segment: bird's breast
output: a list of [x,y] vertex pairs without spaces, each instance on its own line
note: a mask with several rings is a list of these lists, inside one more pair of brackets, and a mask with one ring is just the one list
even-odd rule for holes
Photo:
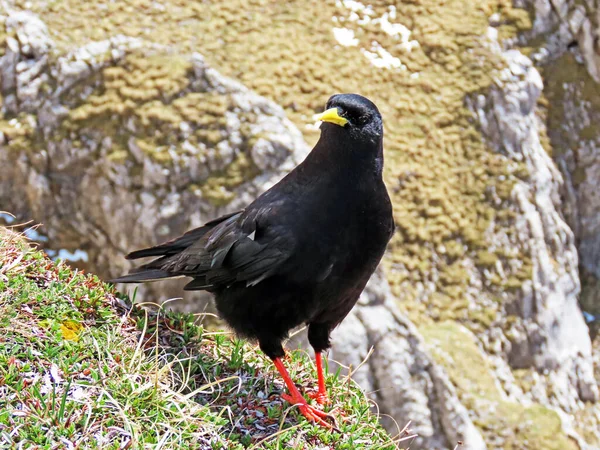
[[391,235],[391,205],[384,186],[383,190],[376,188],[362,189],[355,184],[341,183],[336,186],[331,186],[329,190],[318,189],[322,194],[311,199],[310,205],[300,208],[306,212],[304,216],[293,224],[299,236],[296,255],[303,268],[298,272],[314,280],[322,281],[335,276],[358,276],[375,264],[381,259]]

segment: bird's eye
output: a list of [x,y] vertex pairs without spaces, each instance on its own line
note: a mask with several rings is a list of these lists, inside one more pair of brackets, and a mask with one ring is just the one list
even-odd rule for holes
[[355,121],[357,124],[361,126],[367,124],[370,118],[368,115],[360,115]]

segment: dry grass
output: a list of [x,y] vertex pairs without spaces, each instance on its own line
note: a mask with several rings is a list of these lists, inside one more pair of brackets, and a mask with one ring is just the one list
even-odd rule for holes
[[[327,381],[333,400],[329,412],[336,417],[339,432],[333,432],[310,424],[278,396],[284,387],[269,361],[252,346],[234,339],[228,332],[206,332],[201,325],[202,317],[173,313],[155,305],[136,305],[93,276],[72,270],[65,264],[52,262],[41,252],[30,247],[19,234],[0,228],[0,447],[81,448],[131,448],[272,449],[288,448],[351,449],[356,448],[395,449],[412,437],[406,428],[393,439],[381,428],[366,396],[350,379],[339,374],[329,374]],[[314,386],[314,370],[303,351],[289,353],[288,364],[292,375],[302,389]]]

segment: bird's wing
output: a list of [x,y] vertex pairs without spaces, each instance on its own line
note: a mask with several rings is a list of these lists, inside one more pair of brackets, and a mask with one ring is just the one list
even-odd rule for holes
[[269,207],[268,211],[259,209],[233,216],[214,227],[198,241],[177,255],[164,261],[160,268],[174,274],[190,276],[195,279],[184,288],[188,290],[198,290],[225,287],[237,282],[245,282],[247,286],[252,286],[273,275],[293,252],[294,240],[290,232],[278,224],[270,223],[274,216],[270,214],[273,209]]
[[236,215],[240,215],[242,211],[238,211],[219,217],[206,223],[202,226],[188,231],[181,236],[156,246],[135,251],[126,255],[126,259],[130,260],[154,256],[171,256],[181,252],[199,240],[209,231],[217,225]]
[[202,238],[211,230],[221,224],[241,215],[243,211],[238,211],[220,217],[206,223],[202,226],[191,230],[179,237],[163,243],[159,245],[135,251],[126,256],[127,259],[136,259],[150,257],[154,256],[159,258],[141,266],[133,269],[128,274],[108,281],[114,283],[137,283],[175,277],[179,275],[167,270],[167,266],[169,262],[190,247],[199,242],[202,242]]

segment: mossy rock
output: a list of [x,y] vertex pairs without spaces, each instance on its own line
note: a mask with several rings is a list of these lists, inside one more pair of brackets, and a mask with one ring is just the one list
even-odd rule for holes
[[530,407],[518,402],[506,400],[500,390],[498,382],[493,376],[494,372],[483,351],[478,347],[475,335],[461,325],[454,322],[447,321],[420,327],[419,329],[435,361],[445,368],[453,384],[457,387],[460,400],[468,408],[476,426],[480,429],[486,442],[498,448],[509,449],[551,449],[555,450],[578,449],[578,445],[564,433],[559,415],[545,406],[533,403]]
[[[199,128],[192,138],[206,147],[215,147],[223,138],[223,113],[229,108],[219,97],[185,92],[190,64],[175,54],[203,53],[209,64],[286,108],[286,113],[304,133],[308,142],[313,143],[319,134],[305,126],[333,92],[358,92],[371,98],[379,105],[386,120],[386,181],[392,193],[398,231],[391,245],[390,266],[400,265],[411,269],[413,282],[428,282],[428,275],[458,260],[475,260],[481,269],[493,270],[490,258],[479,259],[476,252],[489,251],[486,233],[492,223],[510,230],[510,223],[493,222],[496,216],[510,222],[510,193],[517,178],[504,156],[495,154],[485,145],[471,112],[465,107],[465,98],[489,90],[496,70],[503,67],[503,62],[482,43],[491,14],[499,13],[505,35],[529,28],[528,11],[513,8],[509,0],[446,1],[427,0],[399,4],[392,13],[388,1],[372,5],[372,17],[387,15],[390,22],[410,25],[410,38],[419,44],[403,48],[398,37],[387,34],[375,20],[361,25],[349,20],[351,11],[338,2],[277,2],[232,0],[194,4],[169,0],[162,10],[146,0],[133,0],[110,6],[108,15],[102,2],[64,1],[50,4],[34,3],[30,8],[44,18],[59,51],[121,34],[170,46],[173,54],[148,57],[133,54],[116,67],[104,69],[95,93],[74,109],[59,136],[88,127],[101,127],[108,136],[119,135],[121,124],[133,119],[140,146],[159,163],[169,165],[170,153],[180,151],[177,122],[185,121]],[[369,64],[361,48],[368,50],[374,41],[401,60],[403,69],[382,69]],[[219,178],[207,183],[203,194],[217,205],[230,201],[231,189]],[[342,47],[333,39],[333,26],[351,27],[360,43],[355,47]],[[438,289],[450,300],[466,292],[468,282],[451,280],[449,287],[440,280]],[[395,294],[404,293],[403,276],[388,273]],[[485,194],[493,189],[505,203],[499,206]],[[123,163],[125,146],[121,145],[112,159]],[[430,244],[451,249],[447,254],[431,251]],[[235,170],[222,168],[222,175]]]

